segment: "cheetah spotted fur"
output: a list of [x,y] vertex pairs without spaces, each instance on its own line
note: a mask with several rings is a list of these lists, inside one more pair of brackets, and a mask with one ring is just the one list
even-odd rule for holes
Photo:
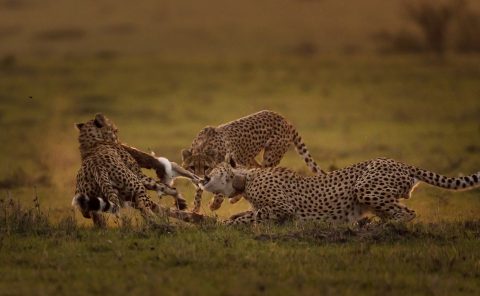
[[[167,194],[175,197],[177,206],[182,209],[186,207],[186,203],[182,196],[173,188],[166,184],[161,183],[143,174],[140,167],[134,158],[119,142],[117,136],[117,129],[113,123],[101,114],[97,114],[94,119],[84,123],[75,124],[79,132],[79,139],[82,164],[77,174],[75,195],[72,204],[80,209],[84,217],[93,219],[95,224],[102,224],[100,212],[107,212],[116,213],[125,201],[132,202],[133,206],[141,211],[145,218],[152,218],[154,214],[162,212],[162,208],[148,197],[146,190],[156,190],[159,196]],[[168,167],[168,160],[161,159],[164,165]],[[136,154],[142,153],[134,149]]]
[[[218,164],[224,161],[227,155],[240,165],[247,167],[274,167],[278,165],[292,143],[293,143],[297,151],[302,157],[312,172],[316,174],[325,174],[312,158],[297,130],[280,114],[270,111],[261,111],[216,127],[209,126],[202,129],[193,141],[190,148],[182,150],[183,167],[199,176],[204,176]],[[202,189],[198,189],[195,196],[193,212],[199,212],[201,204]],[[218,209],[223,201],[223,197],[216,194],[210,206],[211,211]],[[263,149],[264,150],[262,164],[257,163],[255,158]],[[241,196],[230,199],[230,203],[234,203],[239,200]]]
[[233,160],[230,164],[224,163],[216,167],[204,180],[201,187],[205,190],[230,197],[240,194],[252,205],[252,210],[232,216],[226,223],[231,224],[249,224],[268,220],[279,221],[292,219],[301,220],[317,220],[335,223],[355,223],[368,214],[373,214],[379,217],[384,221],[409,221],[416,217],[415,212],[399,202],[403,199],[407,199],[419,181],[425,182],[431,185],[453,190],[466,190],[480,186],[480,171],[472,175],[454,178],[444,176],[390,159],[379,158],[360,163],[322,175],[310,176],[301,176],[286,168],[261,168],[249,169],[236,167]]

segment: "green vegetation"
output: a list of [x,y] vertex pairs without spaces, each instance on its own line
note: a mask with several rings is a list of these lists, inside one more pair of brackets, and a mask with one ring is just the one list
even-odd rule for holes
[[[480,295],[480,190],[451,192],[421,184],[407,203],[418,215],[412,223],[362,229],[342,227],[333,229],[325,225],[262,225],[249,228],[231,228],[215,225],[189,225],[176,221],[163,221],[156,225],[144,225],[137,212],[125,208],[120,218],[109,217],[107,229],[97,229],[70,206],[80,161],[74,124],[91,118],[97,112],[103,112],[119,126],[121,141],[180,163],[180,149],[188,147],[196,133],[206,125],[217,125],[266,108],[276,111],[288,118],[298,129],[315,159],[323,168],[333,169],[382,155],[453,177],[480,170],[480,57],[478,53],[480,1],[431,1],[426,5],[416,1],[348,0],[344,1],[248,0],[244,1],[196,0],[94,1],[19,1],[0,1],[0,295],[112,294],[197,295],[359,295],[363,294],[410,295]],[[249,207],[244,200],[234,205],[226,203],[216,214],[208,210],[210,195],[204,194],[203,213],[223,219]],[[280,164],[308,174],[306,166],[292,148]],[[442,16],[442,3],[457,3],[463,7],[451,22]],[[195,188],[184,179],[175,182],[191,205]],[[443,56],[405,55],[429,49],[441,52]],[[173,206],[173,198],[164,197],[161,204]],[[417,9],[405,11],[405,3],[415,4]]]
[[[407,225],[392,225],[368,231],[305,225],[265,226],[242,229],[209,226],[191,226],[175,223],[147,226],[138,225],[136,214],[127,210],[123,222],[110,218],[110,229],[98,230],[70,208],[76,171],[80,165],[74,122],[85,120],[97,112],[103,112],[117,123],[122,140],[141,149],[154,151],[175,161],[180,161],[180,150],[188,146],[197,132],[206,125],[216,125],[262,109],[271,109],[282,113],[296,125],[318,163],[324,167],[340,167],[369,158],[385,156],[449,175],[468,174],[480,169],[479,117],[480,59],[453,57],[442,62],[414,57],[387,57],[288,59],[209,61],[172,61],[154,57],[136,58],[67,57],[55,59],[18,58],[1,67],[0,92],[0,182],[2,205],[0,230],[0,294],[105,293],[134,293],[246,295],[257,294],[355,294],[359,293],[430,294],[475,294],[479,293],[480,261],[480,202],[478,190],[456,193],[421,185],[406,203],[417,211],[418,219]],[[308,173],[300,158],[291,150],[281,164]],[[222,219],[249,206],[243,201],[236,205],[224,204],[218,215]],[[187,181],[178,180],[177,184],[191,204],[194,189]],[[205,195],[204,213],[212,215],[207,206],[210,195]],[[170,206],[173,199],[166,197],[161,202]]]
[[435,295],[476,294],[480,288],[478,279],[480,275],[479,252],[480,222],[474,221],[426,224],[390,225],[366,231],[343,228],[333,229],[320,225],[288,225],[280,226],[264,225],[252,228],[231,228],[209,225],[194,227],[166,224],[132,227],[126,219],[118,227],[105,230],[78,227],[73,216],[67,216],[57,224],[50,224],[44,215],[35,209],[29,211],[3,203],[0,226],[0,288],[3,295],[28,294],[42,295],[63,294],[108,294],[215,295],[266,295],[300,294],[304,295],[333,294],[352,295],[367,294],[431,294]]

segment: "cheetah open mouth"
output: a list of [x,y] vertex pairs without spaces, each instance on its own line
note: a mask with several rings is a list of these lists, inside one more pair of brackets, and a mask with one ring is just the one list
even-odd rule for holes
[[202,191],[207,191],[212,193],[215,194],[220,194],[223,192],[212,183],[214,183],[210,177],[206,176],[205,176],[199,184],[200,189],[204,190]]
[[211,178],[208,176],[204,176],[202,180],[201,181],[202,184],[204,185],[208,183],[210,180],[211,182]]
[[210,182],[210,178],[207,176],[206,176],[198,182],[198,184],[200,188],[200,189],[205,190],[206,185]]

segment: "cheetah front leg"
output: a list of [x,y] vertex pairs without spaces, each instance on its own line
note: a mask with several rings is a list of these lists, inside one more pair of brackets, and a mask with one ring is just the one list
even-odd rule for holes
[[[209,207],[211,211],[215,211],[219,209],[221,206],[224,200],[225,199],[223,195],[219,194],[215,194],[209,206]],[[230,204],[234,204],[241,200],[242,199],[242,195],[238,195],[228,199]]]
[[211,201],[209,205],[209,207],[211,211],[215,211],[219,209],[221,206],[224,200],[224,196],[220,194],[215,194]]
[[254,223],[256,218],[254,217],[256,216],[255,211],[250,210],[245,212],[239,213],[232,216],[227,220],[223,222],[226,225],[249,225]]
[[242,199],[242,195],[238,195],[230,198],[229,199],[230,204],[234,204],[241,200]]
[[232,216],[226,221],[224,223],[227,225],[250,225],[265,222],[273,218],[272,211],[270,207],[263,207],[263,208],[256,210],[243,212]]
[[195,191],[194,202],[194,206],[192,210],[193,213],[198,213],[200,212],[202,197],[203,191],[201,188],[197,188],[196,193]]
[[[225,197],[223,195],[219,194],[214,194],[214,196],[212,200],[209,205],[210,211],[214,211],[218,210],[221,206],[223,202]],[[198,188],[194,197],[194,207],[192,210],[193,213],[198,213],[200,212],[203,190],[199,188]],[[233,204],[239,201],[242,197],[243,196],[239,195],[228,199],[230,203]]]
[[247,224],[258,223],[262,223],[270,221],[281,223],[294,217],[294,212],[293,207],[282,203],[279,206],[273,207],[266,206],[254,211],[248,211],[234,215],[227,220],[224,224],[231,225]]
[[289,220],[293,219],[295,215],[295,211],[293,206],[287,204],[282,202],[278,202],[274,207],[267,206],[257,210],[256,215],[256,223],[260,223],[268,221],[272,221],[278,223],[282,223]]

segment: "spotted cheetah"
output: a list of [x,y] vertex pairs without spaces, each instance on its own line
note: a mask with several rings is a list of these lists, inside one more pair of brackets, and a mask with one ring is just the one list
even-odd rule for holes
[[395,161],[391,159],[379,158],[359,163],[324,175],[308,176],[301,176],[286,168],[260,168],[248,169],[237,167],[233,160],[230,164],[224,163],[213,169],[207,177],[201,183],[201,187],[205,190],[230,197],[240,194],[252,205],[252,210],[233,216],[225,222],[229,224],[248,224],[267,220],[280,221],[291,219],[304,220],[317,220],[335,223],[355,223],[367,214],[371,213],[378,216],[384,221],[388,220],[399,221],[409,221],[416,217],[415,212],[399,202],[401,198],[408,199],[419,180],[432,185],[453,190],[464,190],[479,187],[480,183],[480,172],[469,176],[452,178],[444,176]]
[[[193,141],[190,148],[182,150],[183,167],[199,176],[203,176],[220,163],[224,161],[227,155],[232,158],[240,165],[247,167],[274,167],[278,165],[292,142],[297,151],[302,157],[312,172],[316,174],[325,174],[312,158],[297,130],[281,115],[275,112],[266,110],[258,112],[216,127],[209,126],[202,129]],[[199,212],[201,204],[202,189],[198,189],[195,196],[193,212]],[[210,206],[211,211],[218,209],[223,201],[223,197],[216,194]],[[262,164],[257,163],[255,158],[263,149],[264,150]],[[234,203],[239,200],[241,196],[230,199],[230,203]]]
[[[155,190],[160,196],[165,194],[174,196],[178,208],[183,209],[187,206],[182,196],[173,188],[166,184],[174,177],[186,171],[177,172],[172,169],[172,164],[166,158],[155,158],[136,149],[119,143],[117,136],[117,127],[102,114],[97,114],[94,119],[84,123],[77,123],[76,126],[79,131],[79,140],[82,165],[77,175],[76,190],[72,204],[80,209],[84,217],[93,219],[95,224],[101,224],[101,216],[98,212],[107,212],[116,213],[125,201],[131,201],[136,208],[141,210],[143,215],[148,218],[153,217],[154,212],[160,213],[163,209],[148,197],[146,190]],[[156,167],[157,175],[162,176],[165,183],[157,182],[153,179],[143,174],[137,161],[146,166]]]

